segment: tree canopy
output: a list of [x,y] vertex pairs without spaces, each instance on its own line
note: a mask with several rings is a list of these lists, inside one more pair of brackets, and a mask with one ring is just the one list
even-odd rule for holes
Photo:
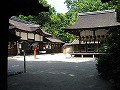
[[[98,72],[99,73],[101,77],[108,79],[106,80],[111,80],[115,86],[116,89],[114,90],[119,90],[120,88],[120,30],[119,25],[118,27],[114,27],[110,28],[108,34],[109,32],[109,36],[102,46],[104,47],[101,47],[103,51],[106,51],[107,53],[107,54],[100,56],[97,60],[97,64],[96,64]],[[117,12],[117,21],[120,22],[120,0],[106,0],[109,1],[110,4],[113,4]]]
[[48,4],[46,0],[39,0],[39,2],[43,4],[45,6],[49,6],[49,12],[40,12],[38,16],[34,16],[30,15],[29,16],[19,15],[18,18],[34,23],[39,24],[41,28],[49,33],[53,34],[53,36],[54,36],[65,42],[70,42],[74,40],[75,38],[75,36],[71,34],[67,33],[64,33],[62,29],[62,28],[66,28],[65,27],[73,25],[75,23],[77,16],[79,12],[86,12],[95,11],[100,10],[98,11],[103,10],[113,9],[115,8],[113,4],[114,3],[102,3],[101,0],[65,0],[65,2],[64,3],[68,6],[66,7],[70,10],[64,14],[60,13],[56,13],[56,12],[55,8]]

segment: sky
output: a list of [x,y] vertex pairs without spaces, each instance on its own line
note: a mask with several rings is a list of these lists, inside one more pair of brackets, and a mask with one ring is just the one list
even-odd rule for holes
[[63,13],[63,14],[67,12],[68,11],[66,5],[64,4],[65,0],[46,0],[48,3],[49,4],[53,7],[54,7],[58,14],[59,13]]

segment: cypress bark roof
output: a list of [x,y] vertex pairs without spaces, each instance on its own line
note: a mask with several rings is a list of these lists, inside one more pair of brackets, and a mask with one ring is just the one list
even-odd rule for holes
[[40,28],[40,25],[36,24],[23,20],[17,18],[13,16],[9,19],[9,24],[12,25],[12,27],[10,26],[9,25],[9,29],[13,27],[14,26],[16,28],[18,28],[16,30],[24,32],[34,33],[42,35],[48,37],[52,36],[52,35],[46,32]]
[[76,31],[83,30],[90,30],[95,29],[106,28],[116,26],[120,26],[120,24],[118,21],[117,23],[117,18],[115,10],[105,10],[103,11],[88,12],[82,13],[78,13],[78,16],[76,22],[71,26],[69,26],[63,29],[65,33],[66,32],[69,32],[73,34],[73,33],[76,34],[79,32],[76,33]]
[[29,32],[34,31],[38,29],[39,29],[40,26],[36,24],[31,23],[24,20],[19,19],[15,17],[11,17],[9,20],[9,23],[13,25],[17,28],[25,31],[31,31]]
[[52,37],[46,37],[45,36],[44,41],[48,42],[59,43],[64,43],[64,42],[56,38]]

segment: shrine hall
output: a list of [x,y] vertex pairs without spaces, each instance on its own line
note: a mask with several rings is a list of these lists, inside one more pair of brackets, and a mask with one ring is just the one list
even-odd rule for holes
[[110,28],[117,27],[119,27],[120,25],[120,24],[117,20],[117,14],[115,10],[114,9],[112,10],[108,10],[98,11],[90,12],[78,13],[78,14],[77,18],[75,22],[72,26],[67,26],[69,27],[63,28],[63,30],[64,32],[72,34],[76,36],[76,38],[71,44],[73,47],[72,51],[73,53],[71,54],[75,54],[76,51],[76,54],[82,54],[80,53],[85,54],[87,53],[96,54],[94,53],[98,54],[102,54],[101,51],[100,53],[98,48],[102,45],[102,44],[109,36],[108,32]]

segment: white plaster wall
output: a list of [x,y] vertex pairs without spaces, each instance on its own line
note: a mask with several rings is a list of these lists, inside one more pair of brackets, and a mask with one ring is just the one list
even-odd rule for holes
[[27,33],[21,32],[21,39],[23,40],[27,40]]
[[30,39],[34,39],[34,34],[32,33],[28,33],[28,38]]
[[16,35],[19,36],[20,36],[20,32],[16,32]]
[[42,41],[40,39],[40,35],[36,34],[35,35],[35,41]]

